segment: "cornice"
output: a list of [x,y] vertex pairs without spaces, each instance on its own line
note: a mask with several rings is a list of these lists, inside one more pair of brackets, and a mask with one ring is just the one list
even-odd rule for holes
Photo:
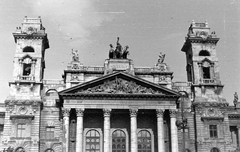
[[228,114],[229,119],[240,119],[240,114]]
[[228,107],[229,103],[225,102],[224,103],[216,102],[193,102],[193,106],[197,107],[197,108],[212,107]]
[[212,38],[208,37],[207,39],[204,39],[200,37],[187,37],[187,41],[188,41],[192,43],[212,43],[216,44],[219,40],[219,38]]
[[106,99],[123,99],[142,100],[146,100],[167,99],[167,98],[170,99],[177,100],[178,98],[178,96],[172,95],[148,94],[115,94],[97,93],[93,94],[87,93],[80,93],[76,94],[63,94],[60,96],[64,99],[99,99],[97,100]]
[[41,104],[43,102],[40,100],[22,100],[12,99],[9,99],[5,100],[5,105],[9,106],[16,105],[32,105],[37,106]]

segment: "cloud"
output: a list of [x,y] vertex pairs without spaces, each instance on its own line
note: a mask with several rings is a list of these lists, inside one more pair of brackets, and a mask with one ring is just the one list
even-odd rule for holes
[[30,2],[32,6],[34,14],[35,14],[44,18],[43,23],[46,18],[50,24],[51,22],[51,28],[55,28],[62,38],[72,47],[77,44],[79,45],[83,44],[90,43],[91,40],[89,38],[91,32],[97,29],[101,26],[103,22],[112,20],[111,17],[106,14],[98,13],[98,9],[91,0],[53,0],[49,1],[43,0],[39,0]]

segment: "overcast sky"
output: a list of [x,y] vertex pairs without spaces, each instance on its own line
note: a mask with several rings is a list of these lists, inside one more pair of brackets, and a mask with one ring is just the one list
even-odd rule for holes
[[169,65],[174,74],[173,81],[186,81],[186,76],[185,65],[186,67],[185,55],[181,50],[189,26],[194,19],[197,22],[203,22],[207,21],[212,31],[215,31],[220,40],[217,46],[217,53],[219,60],[221,82],[225,85],[224,90],[224,96],[231,105],[232,103],[234,91],[240,95],[240,29],[240,4],[239,0],[31,0],[30,0],[0,0],[0,49],[1,53],[0,58],[1,63],[0,66],[1,71],[0,80],[1,91],[0,92],[0,102],[4,102],[9,92],[8,86],[8,82],[12,80],[13,64],[13,58],[16,46],[12,34],[18,26],[21,26],[24,16],[33,17],[41,16],[43,24],[46,30],[50,44],[50,48],[46,50],[46,59],[45,79],[60,79],[64,69],[71,60],[71,49],[79,50],[79,57],[81,62],[85,65],[103,66],[104,60],[108,57],[109,43],[116,44],[116,37],[120,37],[120,42],[123,46],[129,45],[130,54],[129,58],[133,59],[135,66],[146,67],[151,67],[157,63],[159,51],[166,54],[165,62]]

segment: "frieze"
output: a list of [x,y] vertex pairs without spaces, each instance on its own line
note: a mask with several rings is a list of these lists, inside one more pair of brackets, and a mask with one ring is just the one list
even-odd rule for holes
[[37,106],[41,104],[43,102],[40,100],[17,100],[13,99],[15,100],[5,100],[5,105],[9,106],[16,105],[33,105]]
[[132,81],[127,81],[120,78],[116,78],[115,80],[109,81],[104,83],[104,84],[93,87],[86,90],[82,90],[77,93],[101,93],[118,94],[124,93],[129,94],[157,94],[159,95],[164,93],[157,91],[156,91],[150,88],[149,88],[139,85]]

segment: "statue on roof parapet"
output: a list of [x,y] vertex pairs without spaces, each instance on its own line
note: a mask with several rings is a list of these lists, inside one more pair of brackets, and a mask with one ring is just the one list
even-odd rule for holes
[[78,50],[75,50],[75,52],[72,48],[72,61],[79,62]]
[[127,59],[127,55],[129,55],[129,51],[128,50],[129,46],[127,44],[124,48],[124,50],[122,47],[120,43],[119,42],[119,37],[117,37],[116,48],[114,51],[113,46],[112,44],[108,45],[110,46],[109,54],[109,58],[112,59]]
[[158,64],[163,63],[165,58],[165,53],[164,55],[161,51],[159,54]]
[[235,107],[236,108],[238,101],[238,95],[236,91],[234,94],[234,98],[233,102]]

